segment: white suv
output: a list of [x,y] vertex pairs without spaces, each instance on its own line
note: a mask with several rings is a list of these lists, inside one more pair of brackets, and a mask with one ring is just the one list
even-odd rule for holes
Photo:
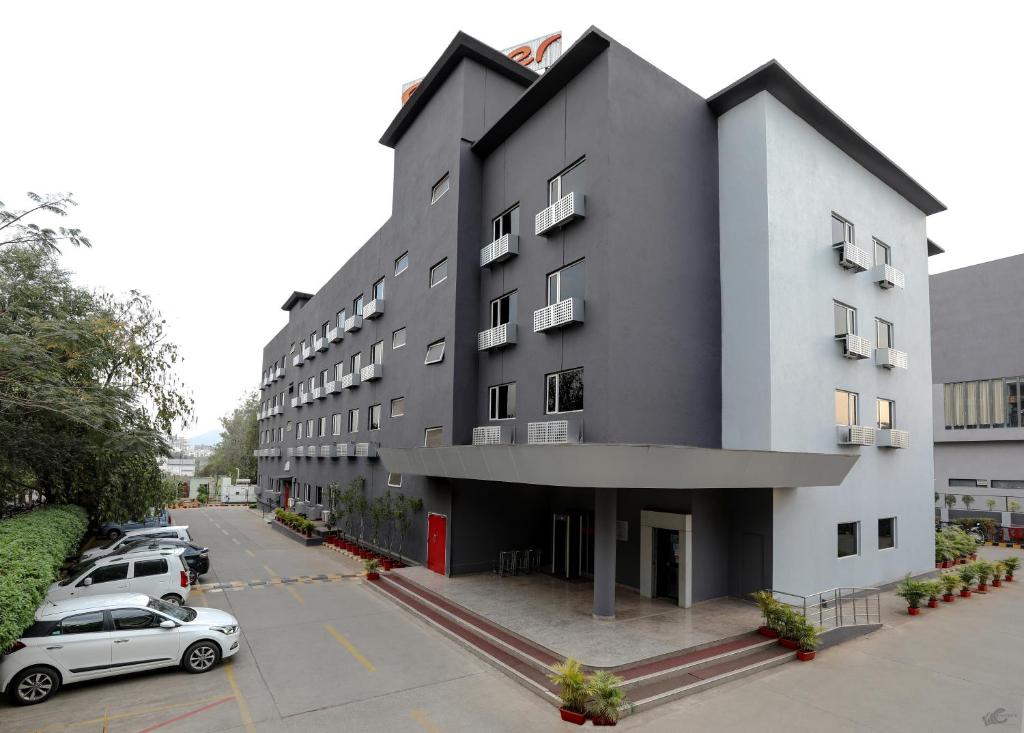
[[54,602],[69,598],[123,592],[142,593],[174,604],[183,605],[190,595],[189,573],[183,558],[184,548],[158,548],[145,552],[133,553],[129,555],[113,555],[94,559],[76,567],[69,577],[52,585],[47,592],[46,600]]
[[188,672],[201,673],[209,670],[221,659],[234,655],[239,649],[240,632],[237,620],[229,613],[217,609],[180,607],[144,595],[124,593],[78,598],[53,603],[47,602],[37,611],[35,624],[0,657],[0,693],[6,692],[13,702],[24,705],[44,702],[64,684],[179,664]]
[[190,542],[191,537],[188,531],[188,526],[169,526],[141,529],[128,532],[119,539],[104,547],[98,547],[82,552],[79,558],[80,562],[107,555],[118,549],[125,544],[139,541],[141,539],[147,539],[172,538]]

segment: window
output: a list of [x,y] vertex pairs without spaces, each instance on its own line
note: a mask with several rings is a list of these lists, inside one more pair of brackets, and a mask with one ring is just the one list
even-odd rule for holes
[[312,496],[312,489],[311,485],[307,483],[305,486],[305,502],[311,502]]
[[363,312],[364,296],[361,294],[353,300],[353,316],[361,316]]
[[382,408],[381,404],[370,405],[368,413],[368,430],[379,430],[381,423]]
[[424,447],[430,447],[434,448],[442,446],[443,438],[443,427],[430,427],[425,429],[424,438]]
[[888,429],[894,428],[894,401],[882,398],[876,398],[876,408],[877,426],[879,430]]
[[982,485],[976,479],[972,479],[950,478],[948,481],[948,487],[966,487],[977,488]]
[[383,340],[375,343],[371,346],[370,359],[370,364],[381,364],[382,362],[384,348],[383,345]]
[[1024,489],[1024,480],[993,479],[991,482],[991,488],[1010,489],[1019,490]]
[[347,314],[346,309],[342,308],[337,314],[337,324],[340,329],[344,329],[345,322],[347,319]]
[[404,397],[398,397],[391,400],[390,415],[392,418],[404,416]]
[[430,268],[429,284],[431,288],[434,287],[447,279],[448,274],[447,257]]
[[583,164],[586,159],[582,158],[548,181],[548,204],[552,205],[568,194],[578,190],[582,192],[583,172]]
[[891,264],[891,248],[886,244],[877,239],[874,239],[874,262],[876,265]]
[[580,260],[548,275],[547,288],[547,305],[552,305],[572,297],[584,298],[584,260]]
[[854,229],[853,224],[836,214],[832,213],[832,240],[833,246],[839,246],[845,244],[854,244]]
[[291,382],[288,384],[288,388],[287,390],[288,394],[293,394],[294,392],[294,384],[295,383]]
[[[89,576],[93,585],[103,583],[119,581],[127,579],[128,569],[128,563],[121,563],[98,568],[93,571]],[[77,585],[82,585],[83,581]]]
[[382,277],[372,285],[372,296],[374,300],[383,300],[385,296],[385,279]]
[[896,517],[889,517],[878,519],[878,550],[890,549],[896,547]]
[[490,324],[492,328],[504,324],[517,322],[517,292],[513,291],[498,298],[492,301],[490,307]]
[[357,352],[350,357],[350,373],[358,373],[361,368],[361,352]]
[[1020,427],[1020,422],[1018,412],[1019,401],[1018,378],[1014,377],[1005,380],[1005,402],[1007,418],[1006,422],[1006,426],[1011,427]]
[[893,338],[893,325],[886,321],[876,318],[876,348],[892,348],[894,343]]
[[296,440],[301,441],[304,437],[304,424],[301,420],[296,423]]
[[552,414],[583,410],[583,367],[546,374],[546,414]]
[[359,425],[359,408],[355,408],[348,411],[348,433],[355,433],[359,431],[358,425]]
[[336,436],[341,434],[342,430],[341,429],[342,423],[341,419],[342,417],[341,413],[336,413],[332,415],[332,435]]
[[497,240],[506,234],[519,235],[519,205],[517,204],[496,218],[492,222],[492,241]]
[[74,615],[61,620],[60,635],[91,633],[104,632],[104,615],[102,611],[92,612]]
[[292,342],[290,346],[290,350],[289,353],[293,355],[296,351],[296,343]]
[[330,322],[324,322],[321,327],[320,334],[321,338],[326,339],[328,331],[330,328]]
[[445,173],[443,177],[432,186],[431,191],[431,205],[437,202],[444,194],[448,192],[450,186],[449,179],[449,174]]
[[835,389],[835,417],[837,425],[846,426],[858,424],[858,394],[839,389]]
[[315,486],[315,498],[316,500],[315,502],[318,506],[323,504],[323,486]]
[[516,407],[515,403],[516,387],[516,383],[509,383],[489,387],[489,420],[498,420],[511,419],[515,417],[515,411]]
[[313,349],[315,342],[317,338],[317,332],[315,331],[310,334],[308,342],[310,347],[308,348]]
[[306,432],[307,438],[314,438],[314,418],[309,418],[306,422]]
[[857,555],[859,554],[859,522],[848,522],[838,524],[838,558]]
[[324,369],[320,372],[319,381],[319,385],[321,388],[325,386],[328,381],[328,369]]
[[318,437],[324,437],[328,434],[327,431],[327,416],[321,416],[318,420]]
[[443,360],[445,348],[445,340],[441,339],[428,345],[424,364],[433,364],[441,362]]
[[308,387],[307,391],[311,391],[315,388],[316,384],[316,377],[312,376],[308,378]]
[[159,621],[156,616],[147,611],[139,609],[115,609],[111,611],[111,616],[115,630],[122,631],[140,630],[159,626]]
[[834,301],[834,321],[835,337],[841,337],[850,334],[857,334],[856,321],[856,309],[846,305],[838,301]]
[[337,362],[334,366],[333,372],[335,381],[340,381],[344,374],[344,362]]
[[393,350],[406,346],[406,328],[403,327],[393,332],[392,345]]
[[402,473],[389,472],[387,482],[388,487],[401,488],[402,484]]
[[397,276],[404,272],[409,267],[409,260],[408,251],[396,258],[394,272],[395,276]]
[[162,557],[157,559],[136,561],[134,564],[134,578],[164,575],[168,572],[168,567],[167,560]]

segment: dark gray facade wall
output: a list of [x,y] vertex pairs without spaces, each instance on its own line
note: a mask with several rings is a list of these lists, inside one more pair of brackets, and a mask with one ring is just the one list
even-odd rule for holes
[[1020,282],[1024,279],[1024,254],[930,276],[933,381],[937,384],[955,381],[1024,375],[1024,325],[1020,316],[1019,297]]

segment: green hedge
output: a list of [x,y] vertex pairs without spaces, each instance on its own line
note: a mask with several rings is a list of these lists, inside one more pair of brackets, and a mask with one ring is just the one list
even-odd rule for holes
[[66,558],[76,550],[88,526],[87,512],[79,506],[71,505],[38,509],[0,522],[0,632],[0,653],[11,645],[33,622],[36,611],[43,601],[49,585],[57,579],[59,570]]

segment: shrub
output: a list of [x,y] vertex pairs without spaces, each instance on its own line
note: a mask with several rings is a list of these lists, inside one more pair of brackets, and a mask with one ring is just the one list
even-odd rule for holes
[[372,573],[379,572],[381,565],[380,561],[376,558],[369,558],[364,561],[364,570],[368,573]]
[[985,560],[979,560],[973,563],[979,585],[987,584],[992,577],[994,572],[994,568],[993,564]]
[[47,589],[57,578],[59,569],[67,557],[76,550],[88,526],[88,517],[81,507],[70,505],[38,509],[0,522],[0,632],[0,653],[8,648],[34,621],[35,612],[44,600]]
[[1014,574],[1020,564],[1020,558],[1013,556],[1009,556],[1002,559],[1001,561],[1005,568],[1005,574],[1009,576]]
[[897,589],[896,594],[906,600],[910,608],[919,608],[921,600],[927,597],[928,590],[925,586],[924,582],[913,579],[908,572],[903,581],[901,581]]
[[572,712],[585,713],[587,697],[587,686],[582,667],[579,661],[569,656],[564,662],[554,664],[549,678],[559,689],[559,695],[564,708]]
[[961,585],[961,590],[965,590],[969,591],[972,584],[977,576],[977,568],[972,564],[968,564],[959,566],[956,571]]
[[586,711],[594,720],[617,721],[624,710],[630,708],[631,704],[626,699],[621,687],[623,679],[608,671],[598,671],[589,676],[586,685]]
[[760,611],[764,619],[764,625],[775,631],[779,631],[779,625],[781,610],[781,604],[774,596],[771,591],[765,590],[761,590],[750,594],[757,604]]
[[796,612],[791,606],[784,604],[780,604],[780,608],[778,612],[778,626],[777,630],[783,638],[791,640],[796,640],[803,627],[802,623],[806,621],[802,614]]
[[[980,525],[984,537],[990,542],[994,541],[998,528],[998,524],[994,519],[985,517],[964,517],[956,520],[958,525],[964,530],[972,528],[976,525]],[[973,547],[970,552],[975,552]]]
[[943,583],[940,579],[936,578],[934,579],[926,580],[921,582],[922,586],[925,591],[929,601],[936,601],[945,588]]
[[958,526],[947,526],[941,532],[942,536],[948,540],[955,557],[966,557],[975,552],[977,545],[973,537],[966,533],[962,527]]
[[947,595],[952,595],[957,588],[961,584],[960,578],[957,572],[947,572],[940,575],[938,579],[941,584],[943,589]]
[[820,644],[819,630],[803,616],[796,614],[790,638],[797,642],[798,646],[801,651],[814,651]]

